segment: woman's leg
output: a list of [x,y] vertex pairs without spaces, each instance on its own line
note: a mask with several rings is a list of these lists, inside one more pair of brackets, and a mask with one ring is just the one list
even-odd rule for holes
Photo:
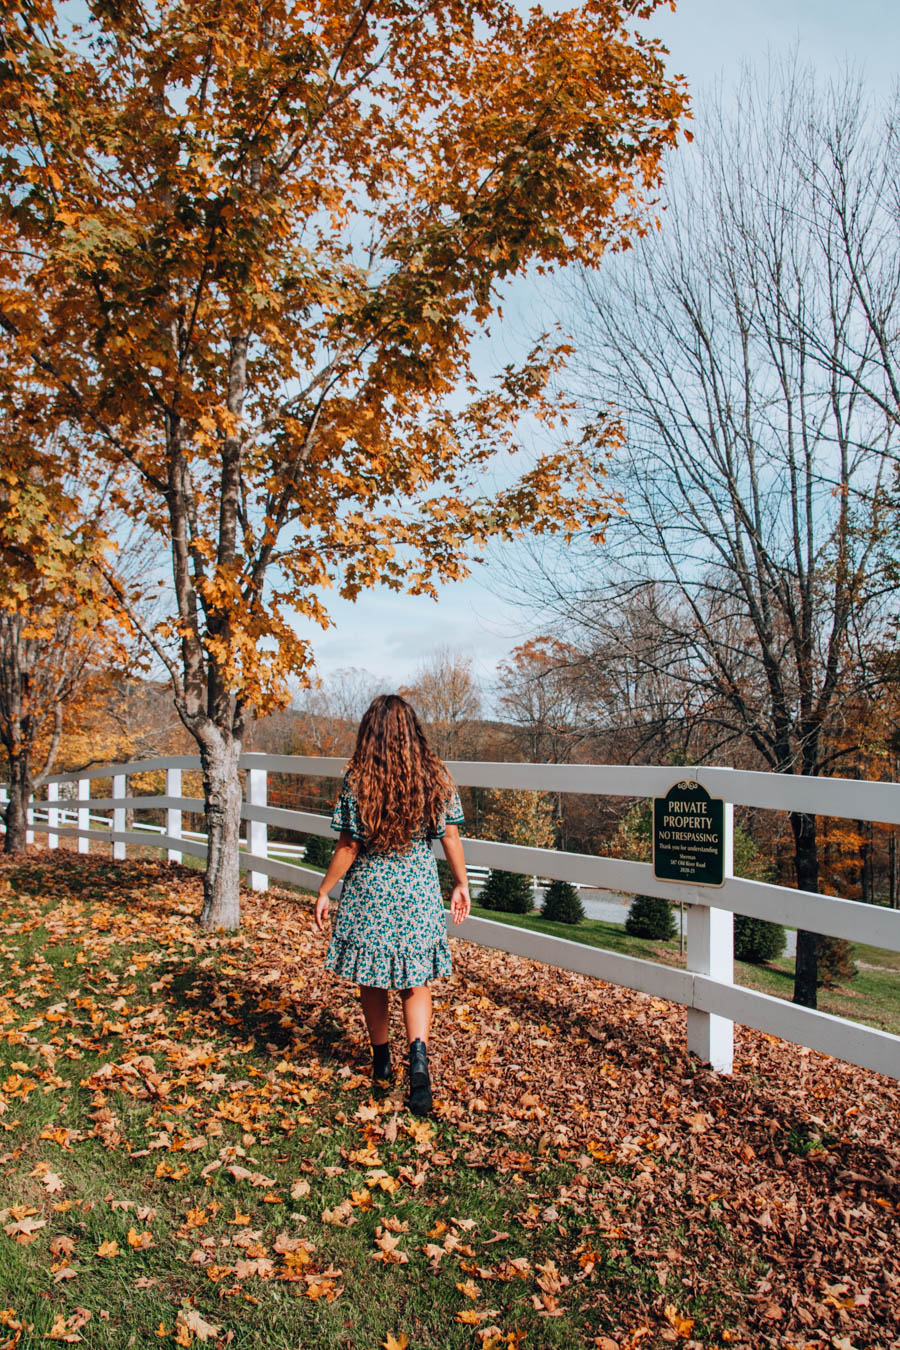
[[386,989],[370,986],[360,986],[361,1005],[372,1045],[384,1045],[389,1039],[389,1010],[388,993]]
[[420,1039],[427,1045],[429,1036],[432,1016],[432,997],[430,987],[428,984],[400,990],[405,1025],[408,1039],[411,1044],[416,1039]]
[[430,1115],[433,1106],[432,1093],[427,1056],[427,1043],[430,1030],[432,1011],[431,991],[428,984],[401,990],[401,995],[404,1019],[410,1047],[410,1082],[409,1105],[415,1115]]

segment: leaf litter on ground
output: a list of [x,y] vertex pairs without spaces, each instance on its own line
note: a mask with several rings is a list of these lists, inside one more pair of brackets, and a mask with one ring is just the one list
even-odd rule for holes
[[[291,1314],[318,1344],[503,1347],[578,1344],[618,1350],[659,1346],[864,1350],[896,1345],[900,1336],[900,1179],[895,1082],[739,1027],[734,1075],[718,1076],[686,1055],[684,1009],[594,980],[453,940],[454,976],[435,985],[433,1053],[436,1119],[418,1121],[403,1109],[402,1083],[385,1098],[371,1095],[367,1043],[353,989],[326,972],[308,898],[291,892],[246,893],[240,934],[203,934],[195,924],[202,897],[196,871],[156,862],[111,863],[62,851],[0,861],[0,1148],[4,1169],[0,1253],[39,1290],[0,1310],[0,1350],[47,1339],[123,1346],[128,1313],[99,1306],[110,1279],[126,1282],[157,1311],[153,1342],[223,1344],[278,1315],[277,1290],[292,1294]],[[128,1195],[104,1190],[107,1173],[132,1186]],[[389,1307],[353,1290],[392,1290]]]

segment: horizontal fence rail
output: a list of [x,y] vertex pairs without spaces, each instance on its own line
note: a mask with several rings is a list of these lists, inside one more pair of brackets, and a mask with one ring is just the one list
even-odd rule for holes
[[[895,951],[900,950],[900,911],[733,876],[732,817],[734,805],[900,824],[900,785],[844,779],[815,779],[700,766],[676,767],[458,762],[447,764],[457,785],[628,797],[663,796],[678,776],[699,781],[710,794],[726,801],[726,874],[724,886],[715,890],[655,879],[651,864],[464,838],[467,861],[480,874],[492,868],[530,875],[537,890],[540,879],[561,879],[582,887],[659,897],[688,906],[686,971],[498,922],[472,917],[450,928],[451,935],[680,1003],[688,1009],[688,1047],[722,1072],[732,1069],[734,1021],[900,1079],[900,1037],[739,986],[733,983],[733,914],[741,914]],[[173,756],[119,764],[99,765],[49,779],[46,799],[29,807],[29,834],[46,831],[51,848],[63,837],[75,838],[82,853],[96,843],[112,847],[114,857],[124,858],[127,844],[166,850],[169,860],[207,856],[206,834],[182,829],[183,813],[203,814],[203,800],[182,795],[182,772],[199,770],[198,756]],[[271,879],[318,890],[322,872],[302,865],[302,847],[268,840],[268,827],[331,838],[330,817],[268,804],[269,774],[341,779],[347,761],[331,757],[265,755],[251,752],[240,757],[247,784],[242,816],[247,830],[240,861],[254,889],[263,890]],[[130,777],[164,771],[167,792],[142,795],[127,792]],[[164,811],[166,826],[136,821],[126,828],[127,812]],[[90,796],[92,780],[112,780],[112,796]]]

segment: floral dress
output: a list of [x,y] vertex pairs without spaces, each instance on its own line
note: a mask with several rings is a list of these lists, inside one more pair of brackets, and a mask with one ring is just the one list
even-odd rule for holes
[[436,860],[429,841],[444,837],[447,824],[461,825],[464,818],[458,794],[454,791],[435,830],[417,832],[406,852],[367,850],[357,800],[345,780],[330,823],[333,830],[349,832],[363,846],[347,873],[325,961],[326,968],[361,985],[401,989],[423,985],[436,976],[453,973]]

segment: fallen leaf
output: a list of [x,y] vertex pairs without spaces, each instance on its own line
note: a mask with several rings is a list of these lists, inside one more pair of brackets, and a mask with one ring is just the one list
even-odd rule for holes
[[675,1306],[670,1304],[665,1306],[664,1311],[664,1316],[679,1337],[686,1338],[690,1336],[694,1323],[694,1319],[684,1318]]
[[180,1330],[185,1330],[195,1336],[201,1341],[219,1337],[222,1333],[220,1327],[205,1320],[196,1309],[179,1309],[176,1320],[176,1327]]
[[4,1230],[8,1236],[13,1237],[18,1244],[24,1245],[32,1241],[35,1233],[46,1225],[46,1220],[37,1220],[29,1217],[25,1217],[5,1225]]

